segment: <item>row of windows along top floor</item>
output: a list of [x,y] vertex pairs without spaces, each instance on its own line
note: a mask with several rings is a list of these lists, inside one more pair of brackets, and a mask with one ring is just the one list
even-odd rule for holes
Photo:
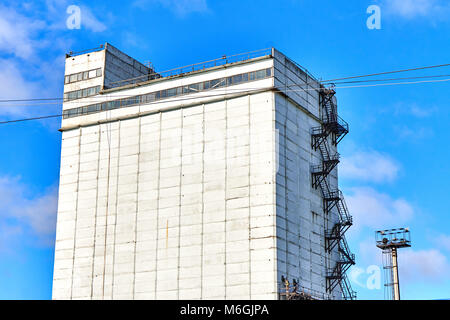
[[272,68],[269,68],[260,70],[212,80],[167,89],[145,94],[105,102],[64,110],[63,115],[64,119],[95,113],[107,110],[111,110],[146,103],[150,103],[159,100],[187,94],[200,92],[238,84],[267,78],[271,77],[273,73]]

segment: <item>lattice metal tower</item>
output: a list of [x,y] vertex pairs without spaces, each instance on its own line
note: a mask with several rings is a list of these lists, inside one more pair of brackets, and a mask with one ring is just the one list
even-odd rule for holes
[[397,229],[376,231],[376,246],[381,249],[383,254],[383,264],[385,283],[385,298],[389,300],[400,300],[400,288],[398,266],[398,249],[400,248],[411,247],[410,232],[408,228],[399,228]]

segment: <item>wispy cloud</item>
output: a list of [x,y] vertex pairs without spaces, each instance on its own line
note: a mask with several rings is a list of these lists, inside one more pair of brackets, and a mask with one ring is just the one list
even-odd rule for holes
[[411,19],[419,17],[445,16],[450,10],[450,5],[447,0],[384,0],[383,2],[384,8],[386,8],[388,14],[401,17],[407,19]]
[[0,6],[0,52],[8,53],[21,58],[26,59],[35,53],[35,47],[40,45],[36,37],[38,32],[47,26],[44,21],[37,19],[31,19],[19,13],[15,10],[4,6]]
[[6,176],[0,177],[0,222],[2,225],[2,231],[4,234],[15,235],[18,233],[23,233],[28,232],[37,239],[43,245],[53,245],[54,237],[56,223],[57,201],[57,188],[53,187],[46,190],[44,193],[37,196],[31,196],[31,192],[30,187],[22,183],[19,178],[13,178]]
[[450,235],[445,234],[441,234],[436,237],[434,241],[435,241],[436,245],[445,249],[446,250],[450,251]]
[[84,27],[94,32],[102,32],[108,29],[104,22],[101,22],[96,15],[95,16],[89,7],[83,6],[81,8],[81,25],[82,29]]
[[[27,81],[22,74],[17,62],[13,59],[0,59],[0,65],[2,66],[0,69],[0,97],[3,99],[22,99],[31,98],[36,93],[40,91],[38,89],[39,85],[32,81]],[[26,109],[20,106],[15,107],[11,107],[11,105],[0,104],[0,115],[5,114],[17,115],[18,114],[26,114]]]
[[343,178],[368,182],[390,182],[396,179],[400,168],[398,163],[388,155],[375,151],[370,151],[368,152],[357,152],[341,159],[340,170],[340,176]]
[[350,211],[354,217],[354,226],[352,230],[357,231],[364,227],[368,227],[373,230],[380,229],[393,228],[411,220],[414,214],[414,207],[406,200],[402,198],[393,198],[387,194],[378,192],[372,188],[366,187],[357,187],[350,189],[352,193],[347,193],[345,197]]
[[399,116],[408,116],[421,119],[429,117],[436,113],[439,109],[435,106],[426,106],[420,105],[414,102],[400,102],[386,108],[382,109],[380,113],[385,114]]
[[397,134],[399,138],[415,142],[420,140],[429,138],[433,136],[434,132],[432,128],[420,126],[413,126],[402,125],[394,127],[394,129]]

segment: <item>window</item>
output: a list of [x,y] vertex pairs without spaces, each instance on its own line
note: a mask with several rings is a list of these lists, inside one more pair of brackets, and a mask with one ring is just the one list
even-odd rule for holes
[[200,84],[198,83],[193,84],[189,85],[189,92],[196,92],[200,91]]
[[266,74],[266,71],[264,70],[259,70],[261,71],[256,71],[256,79],[261,79],[265,78]]
[[243,79],[242,75],[237,75],[233,76],[233,84],[238,84],[242,82],[243,80]]
[[102,68],[97,68],[97,69],[86,71],[81,72],[65,76],[65,84],[67,84],[79,81],[86,80],[102,76]]
[[177,88],[171,88],[173,89],[168,89],[167,92],[167,96],[169,97],[176,96],[177,92]]

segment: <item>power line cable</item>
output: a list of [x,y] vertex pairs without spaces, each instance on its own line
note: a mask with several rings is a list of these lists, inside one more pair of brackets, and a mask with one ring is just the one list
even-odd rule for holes
[[405,69],[391,71],[369,74],[354,76],[339,78],[320,81],[322,83],[331,82],[335,81],[352,79],[366,77],[370,77],[374,76],[390,74],[397,73],[407,72],[421,70],[436,68],[446,67],[450,66],[450,63],[446,64],[437,65],[420,67]]
[[61,114],[57,115],[51,115],[36,117],[30,118],[14,119],[16,120],[1,121],[0,124],[5,124],[21,122],[28,121],[44,119],[60,117],[63,115]]
[[[426,81],[406,82],[391,83],[387,83],[368,85],[358,85],[352,86],[336,87],[336,89],[358,88],[371,87],[383,86],[406,85],[426,83],[450,82],[450,77],[449,79],[431,80]],[[5,124],[19,122],[35,120],[51,118],[59,117],[63,116],[60,114],[55,115],[50,115],[38,117],[18,119],[5,121],[0,122],[0,125]],[[147,105],[163,103],[168,102],[175,102],[187,100],[219,96],[226,95],[226,93],[219,93],[221,94],[210,95],[206,95],[199,97],[192,97],[181,99],[177,99],[156,101],[151,103],[146,103]],[[296,89],[289,89],[285,90],[274,90],[274,92],[292,92],[303,91]],[[252,89],[254,90],[242,91],[238,93],[250,93],[255,91],[259,91],[265,89],[269,89],[267,88]]]
[[[450,77],[450,73],[446,75],[437,75],[414,77],[407,77],[384,79],[376,79],[356,81],[346,81],[334,83],[338,85],[343,84],[364,83],[403,80],[426,79],[448,77]],[[137,97],[134,93],[133,95],[116,95],[108,97],[96,96],[83,98],[89,100],[75,100],[67,101],[72,104],[87,105],[99,102],[107,102],[116,100],[116,98],[120,98]],[[347,86],[339,86],[333,88],[337,89],[354,88],[369,87],[394,85],[421,83],[442,82],[446,82],[447,78],[442,80],[409,82],[389,83],[384,83],[373,85]],[[240,92],[265,89],[262,87],[257,88],[239,88],[213,89],[216,91],[227,91],[226,93],[222,93],[211,95],[204,95],[201,97],[208,97],[226,94],[235,91]],[[0,107],[14,107],[58,105],[62,103],[59,101],[50,102],[21,104],[14,104],[4,105],[0,104]],[[286,89],[283,91],[293,92],[310,91],[322,89],[319,87],[310,87],[312,88],[292,89]],[[15,102],[30,101],[25,99],[21,99],[15,100],[12,99],[8,100],[1,100],[0,102]],[[285,86],[286,88],[301,87],[307,84],[293,84]],[[197,99],[198,97],[192,97],[173,100],[170,101],[180,101],[184,100]],[[34,101],[38,101],[40,99],[31,99]],[[165,103],[166,99],[160,101]],[[63,98],[54,98],[59,100]],[[206,91],[198,91],[202,93]],[[51,100],[47,98],[43,100]]]
[[[444,64],[431,66],[427,66],[407,69],[397,70],[378,73],[369,74],[332,79],[328,80],[318,81],[319,83],[324,84],[334,84],[353,83],[357,82],[341,82],[335,83],[332,81],[337,81],[353,79],[358,78],[397,73],[414,71],[435,68],[445,67],[450,66],[450,62],[449,64]],[[65,99],[61,97],[56,98],[43,98],[21,99],[6,99],[0,100],[0,103],[11,102],[22,102],[45,101],[52,101],[54,100],[59,101]],[[448,75],[432,75],[428,76],[422,76],[403,78],[386,79],[366,80],[361,80],[361,82],[391,81],[410,79],[417,79],[426,78],[441,77],[450,76]],[[135,95],[116,95],[113,97],[131,97]],[[301,86],[304,84],[293,84],[292,86]],[[229,88],[227,89],[215,89],[218,90],[234,90]],[[309,90],[315,90],[321,88],[309,88]],[[242,90],[241,88],[237,90]],[[73,100],[70,101],[74,102]]]

